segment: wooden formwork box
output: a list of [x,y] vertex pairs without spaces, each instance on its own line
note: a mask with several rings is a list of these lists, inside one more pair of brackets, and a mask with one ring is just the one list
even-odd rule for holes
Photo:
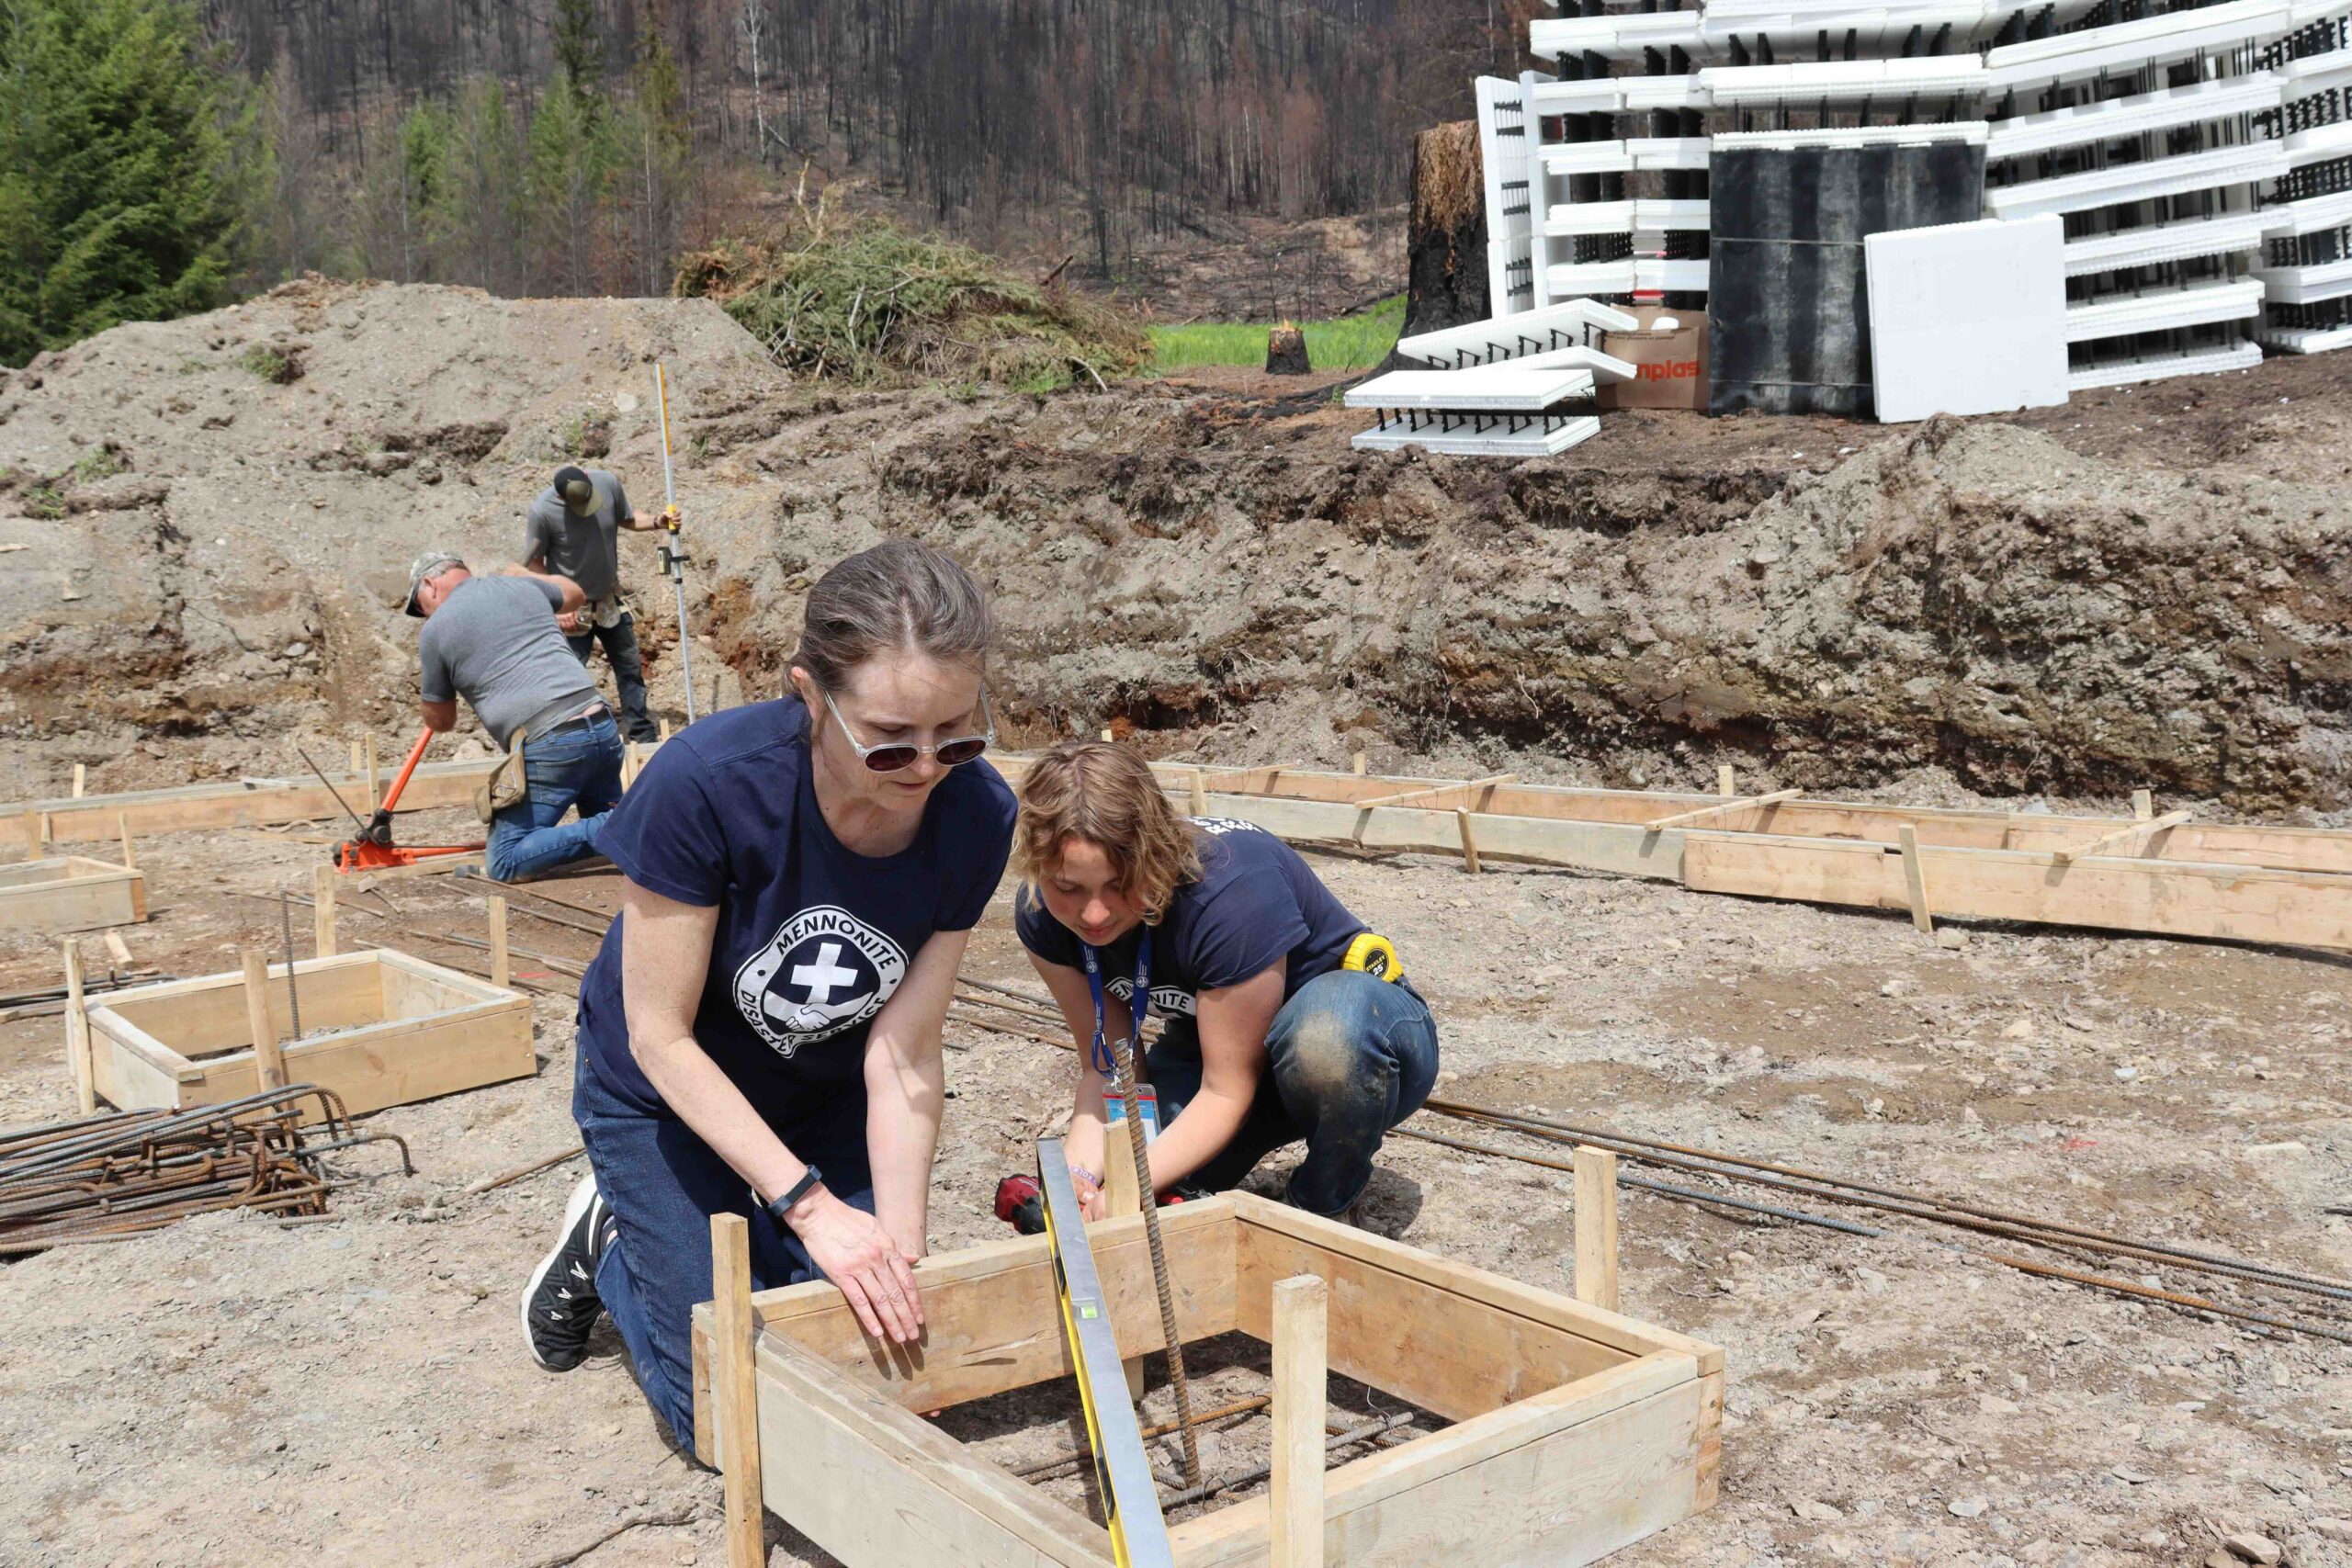
[[[1238,1331],[1269,1340],[1274,1282],[1313,1273],[1328,1283],[1329,1368],[1453,1421],[1447,1428],[1338,1467],[1325,1477],[1325,1561],[1331,1568],[1477,1562],[1481,1568],[1575,1568],[1712,1506],[1717,1492],[1724,1371],[1719,1348],[1240,1192],[1168,1208],[1160,1217],[1180,1332],[1186,1341]],[[838,1290],[821,1281],[752,1295],[755,1383],[764,1505],[853,1568],[922,1563],[1111,1565],[1108,1531],[1056,1498],[971,1452],[918,1415],[1072,1374],[1045,1236],[979,1246],[918,1264],[928,1328],[920,1346],[892,1348],[867,1338]],[[1122,1353],[1164,1348],[1140,1215],[1087,1227]],[[1264,1563],[1270,1552],[1270,1501],[1263,1495],[1170,1527],[1174,1561],[1184,1568]],[[723,1465],[712,1385],[712,1307],[695,1308],[693,1346],[696,1454]]]
[[[313,1083],[335,1092],[354,1115],[535,1073],[528,998],[391,950],[373,949],[301,962],[295,975],[304,1034],[292,1040],[285,964],[266,967],[268,1008],[290,1083]],[[261,1086],[242,973],[230,973],[119,990],[88,1010],[92,1074],[96,1094],[119,1109],[179,1109],[216,1103],[259,1092]]]
[[63,932],[143,922],[147,917],[143,874],[135,868],[82,856],[63,855],[0,864],[0,930]]

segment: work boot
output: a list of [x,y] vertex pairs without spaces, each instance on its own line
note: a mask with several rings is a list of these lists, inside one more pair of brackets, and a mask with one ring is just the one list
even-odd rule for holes
[[555,1245],[535,1269],[521,1297],[521,1316],[532,1357],[542,1368],[554,1371],[569,1371],[583,1360],[591,1332],[602,1309],[594,1281],[596,1267],[615,1224],[610,1210],[597,1192],[594,1173],[582,1179],[571,1192]]

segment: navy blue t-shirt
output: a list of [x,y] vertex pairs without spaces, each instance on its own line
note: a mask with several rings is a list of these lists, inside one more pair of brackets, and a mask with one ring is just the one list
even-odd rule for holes
[[[1324,886],[1300,854],[1283,840],[1244,820],[1207,818],[1192,819],[1204,872],[1199,879],[1179,886],[1152,938],[1149,1010],[1161,1016],[1196,1017],[1198,992],[1238,985],[1286,957],[1284,1000],[1308,981],[1340,967],[1354,936],[1367,929]],[[1015,911],[1016,931],[1026,949],[1049,963],[1082,969],[1082,943],[1031,894],[1023,895]],[[1124,1032],[1124,1007],[1131,1005],[1141,927],[1100,951],[1105,990],[1118,1001],[1106,1023],[1113,1034]]]
[[[969,930],[978,922],[1000,881],[1009,852],[1016,802],[1001,777],[983,760],[953,770],[932,792],[916,838],[902,852],[876,858],[853,853],[835,838],[818,809],[803,705],[791,699],[725,709],[681,731],[662,747],[599,829],[596,847],[641,887],[682,903],[719,909],[705,989],[695,1020],[695,1041],[770,1123],[781,1126],[846,1095],[863,1100],[862,1059],[871,1021],[904,978],[914,955],[934,932]],[[616,919],[580,987],[581,1046],[605,1086],[650,1110],[661,1102],[629,1052],[623,1002],[622,922]]]

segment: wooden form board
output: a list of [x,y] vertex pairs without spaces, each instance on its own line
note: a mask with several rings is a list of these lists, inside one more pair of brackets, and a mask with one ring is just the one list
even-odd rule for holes
[[0,864],[0,930],[63,932],[137,923],[146,919],[144,877],[137,869],[82,856],[60,856]]
[[[0,804],[0,840],[18,841],[24,831],[19,820],[28,814],[47,813],[52,840],[116,840],[126,818],[130,832],[139,835],[314,820],[350,821],[337,797],[364,818],[368,813],[368,774],[363,770],[327,773],[333,791],[313,778],[195,786]],[[400,811],[470,806],[476,786],[493,763],[490,759],[420,764],[401,798]]]
[[[305,1033],[292,1040],[285,964],[267,966],[270,1022],[281,1040],[288,1081],[314,1083],[336,1092],[353,1115],[535,1073],[528,998],[394,951],[375,949],[300,962],[295,976]],[[180,1109],[216,1103],[257,1092],[260,1081],[241,973],[231,973],[120,990],[88,1010],[93,1071],[97,1095],[120,1109]]]
[[[1716,1494],[1724,1371],[1717,1348],[1243,1193],[1232,1193],[1172,1208],[1162,1216],[1182,1334],[1190,1341],[1236,1330],[1269,1337],[1276,1281],[1313,1273],[1328,1286],[1331,1368],[1453,1419],[1452,1427],[1334,1469],[1325,1477],[1324,1557],[1333,1568],[1462,1562],[1575,1568],[1711,1506]],[[930,1327],[911,1351],[876,1348],[859,1330],[841,1293],[822,1281],[753,1295],[762,1449],[782,1460],[761,1467],[767,1506],[853,1568],[924,1562],[1108,1568],[1109,1534],[1084,1516],[965,1450],[919,1414],[1069,1374],[1045,1237],[987,1244],[917,1265]],[[1139,1215],[1088,1226],[1123,1354],[1161,1345]],[[1267,1562],[1272,1525],[1263,1495],[1171,1527],[1175,1560],[1185,1568],[1224,1568]],[[709,1384],[711,1306],[695,1310],[695,1451],[719,1463]]]
[[[1648,821],[1724,804],[1719,795],[1520,784],[1463,785],[1392,807],[1354,806],[1442,781],[1284,769],[1262,793],[1205,792],[1193,814],[1248,820],[1286,839],[1442,854],[1462,853],[1461,810],[1476,818],[1476,846],[1481,856],[1679,881],[1696,890],[1891,909],[1911,909],[1900,851],[1905,829],[1916,842],[1931,915],[1946,919],[2011,919],[2138,932],[2337,948],[2352,947],[2352,831],[2188,823],[2154,829],[2125,847],[2138,852],[2059,861],[2057,854],[2135,825],[2134,818],[1914,808],[1768,797],[1688,827],[1649,830]],[[1155,763],[1161,783],[1180,803],[1192,803],[1190,768]],[[1015,756],[1000,763],[1017,781],[1024,761]]]

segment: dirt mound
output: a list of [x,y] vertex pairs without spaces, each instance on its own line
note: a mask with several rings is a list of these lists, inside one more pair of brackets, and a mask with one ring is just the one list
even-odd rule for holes
[[[222,767],[295,766],[286,739],[301,728],[409,722],[414,628],[391,608],[409,558],[432,544],[506,558],[521,509],[562,457],[602,450],[648,505],[660,497],[650,362],[666,359],[692,539],[694,623],[743,691],[773,693],[808,584],[831,559],[888,534],[914,534],[956,552],[997,589],[1006,637],[1000,706],[1020,739],[1117,721],[1230,758],[1452,758],[1620,784],[1691,783],[1730,760],[1808,788],[1867,787],[1932,767],[1983,793],[2115,794],[2142,784],[2253,811],[2346,807],[2352,731],[2343,430],[2352,365],[2284,361],[2205,389],[2103,394],[2022,423],[1939,423],[1903,433],[1823,421],[1619,414],[1586,449],[1521,465],[1349,451],[1360,419],[1315,394],[1282,402],[1152,384],[1095,395],[839,394],[793,382],[708,301],[504,301],[455,289],[293,286],[232,312],[108,333],[0,384],[0,549],[1,630],[0,726],[21,740],[7,793],[56,785],[72,760],[94,763],[102,788],[184,775],[187,752],[145,773],[134,743],[160,733],[223,737]],[[660,702],[682,716],[673,618],[641,541],[625,544]],[[247,367],[262,349],[301,365],[287,383]]]

